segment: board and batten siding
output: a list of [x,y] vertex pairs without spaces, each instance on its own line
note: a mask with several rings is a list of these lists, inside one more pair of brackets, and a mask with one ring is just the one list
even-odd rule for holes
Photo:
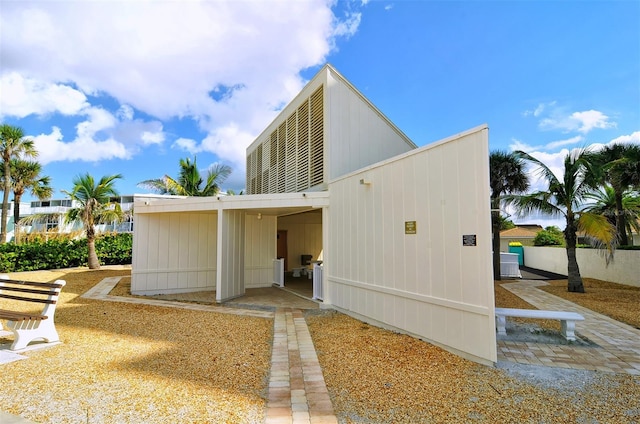
[[236,210],[221,210],[218,215],[218,245],[222,252],[218,257],[217,270],[217,275],[216,302],[220,303],[240,296],[244,294],[244,259],[245,255],[244,242],[245,212]]
[[247,214],[245,220],[245,288],[270,287],[273,283],[273,261],[276,257],[276,251],[277,247],[276,234],[277,218],[274,216],[262,215],[259,220],[257,214]]
[[216,255],[217,213],[199,213],[195,214],[173,213],[158,213],[154,214],[136,214],[132,264],[132,293],[144,295],[165,294],[195,291],[214,290],[216,282]]
[[[331,200],[325,267],[325,303],[365,320],[402,331],[430,341],[464,357],[483,363],[496,362],[493,282],[492,277],[488,154],[488,128],[482,126],[375,165],[331,182],[329,188]],[[405,222],[416,222],[416,234],[405,234]],[[476,246],[462,245],[465,234],[475,236]]]
[[354,87],[345,79],[333,69],[328,68],[325,95],[325,129],[327,136],[325,159],[328,169],[329,181],[346,174],[381,161],[412,150],[416,147],[414,143]]

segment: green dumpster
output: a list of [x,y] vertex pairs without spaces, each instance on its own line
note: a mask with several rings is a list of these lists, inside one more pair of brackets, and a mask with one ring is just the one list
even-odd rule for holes
[[514,253],[518,254],[518,262],[519,266],[523,266],[524,264],[524,249],[521,243],[517,242],[513,242],[515,243],[509,243],[509,253]]

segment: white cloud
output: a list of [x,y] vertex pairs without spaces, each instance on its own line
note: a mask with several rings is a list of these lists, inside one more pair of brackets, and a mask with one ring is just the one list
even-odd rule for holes
[[191,154],[195,154],[201,151],[196,141],[192,139],[182,138],[178,138],[173,144],[173,146],[186,151]]
[[80,137],[71,142],[65,142],[59,128],[53,127],[51,134],[43,134],[33,137],[36,148],[39,152],[38,161],[44,165],[48,163],[60,160],[61,157],[69,161],[78,161],[78,160],[95,162],[99,160],[117,158],[126,159],[130,157],[124,145],[110,138],[99,142],[87,137]]
[[568,139],[559,140],[550,142],[544,145],[530,145],[520,140],[513,138],[511,144],[510,142],[509,147],[512,151],[516,150],[520,150],[529,153],[529,152],[554,150],[561,147],[572,145],[584,141],[584,136],[576,136]]
[[582,136],[576,136],[568,139],[560,140],[552,142],[546,144],[544,148],[548,150],[552,150],[565,146],[574,145],[576,144],[584,141],[584,137]]
[[577,131],[585,134],[596,128],[603,129],[615,127],[616,123],[609,121],[609,117],[601,112],[594,110],[588,110],[590,111],[579,112],[575,112],[569,117],[579,125]]
[[549,116],[540,120],[539,127],[544,130],[560,130],[564,132],[579,132],[585,134],[597,128],[602,129],[612,128],[616,126],[616,122],[611,122],[608,116],[599,111],[592,110],[567,114],[558,108]]
[[549,107],[551,107],[555,106],[556,102],[554,100],[553,102],[547,103],[541,103],[533,110],[527,110],[523,112],[523,116],[531,116],[537,117],[541,115],[543,111]]
[[161,129],[158,131],[154,132],[150,131],[142,131],[141,138],[141,139],[144,143],[148,145],[153,144],[160,144],[165,140],[165,136]]
[[[336,2],[328,0],[278,2],[100,2],[5,2],[0,20],[3,42],[0,59],[3,64],[3,82],[6,78],[17,91],[3,91],[0,108],[4,112],[20,117],[57,111],[64,114],[85,116],[89,107],[87,96],[109,96],[123,106],[113,112],[115,125],[134,118],[134,110],[162,119],[191,118],[209,135],[199,146],[243,167],[246,147],[273,117],[276,106],[288,103],[304,85],[299,71],[322,64],[335,45],[336,37],[349,37],[357,31],[362,15],[351,4],[342,18],[336,17],[331,8]],[[85,135],[105,130],[109,123],[98,116],[92,116],[78,128]],[[210,95],[215,89],[233,87],[222,100]],[[144,143],[159,143],[163,136],[155,130],[156,137],[145,136]],[[53,92],[48,102],[43,102],[44,93]],[[127,140],[117,140],[123,145],[131,145]]]
[[610,141],[608,144],[640,144],[640,131],[637,131],[629,135],[626,135],[620,136]]
[[509,145],[510,150],[514,151],[518,150],[526,152],[529,152],[539,148],[539,147],[532,146],[520,140],[513,138],[510,144]]
[[59,113],[63,115],[76,115],[89,106],[86,96],[81,92],[67,85],[52,83],[32,78],[26,78],[15,71],[0,76],[0,117],[9,116],[23,118],[30,115],[43,115],[53,113]]
[[602,129],[615,128],[617,124],[608,116],[601,111],[593,110],[569,112],[566,107],[558,106],[554,100],[553,102],[541,103],[533,110],[527,110],[523,112],[523,116],[533,116],[540,119],[538,124],[540,129],[545,130],[559,130],[566,133],[575,132],[586,134],[595,129]]

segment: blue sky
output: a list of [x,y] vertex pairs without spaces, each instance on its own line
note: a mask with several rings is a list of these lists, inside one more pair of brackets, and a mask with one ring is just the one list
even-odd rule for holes
[[223,188],[243,189],[245,149],[325,62],[331,63],[420,147],[485,122],[490,126],[490,149],[525,150],[557,170],[569,149],[591,145],[596,148],[611,142],[640,143],[640,1],[468,1],[190,1],[120,2],[98,1],[2,1],[0,19],[0,121],[19,126],[36,141],[45,175],[51,176],[55,190],[70,190],[73,177],[86,171],[96,177],[118,173],[125,177],[116,184],[121,194],[144,193],[136,184],[143,180],[177,174],[179,158],[196,156],[201,169],[221,161],[235,170]]

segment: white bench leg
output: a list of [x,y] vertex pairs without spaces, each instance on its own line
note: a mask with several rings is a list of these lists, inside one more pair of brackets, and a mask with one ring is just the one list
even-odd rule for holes
[[7,326],[14,332],[14,341],[10,349],[11,350],[18,350],[26,348],[28,344],[37,339],[42,339],[47,342],[55,342],[59,341],[59,336],[54,325],[53,320],[47,319],[48,320],[34,321],[8,321]]
[[575,321],[569,320],[561,320],[562,329],[562,333],[565,338],[569,341],[574,341],[576,340],[575,331]]
[[497,332],[499,336],[506,336],[506,316],[500,315],[496,315],[496,326]]

